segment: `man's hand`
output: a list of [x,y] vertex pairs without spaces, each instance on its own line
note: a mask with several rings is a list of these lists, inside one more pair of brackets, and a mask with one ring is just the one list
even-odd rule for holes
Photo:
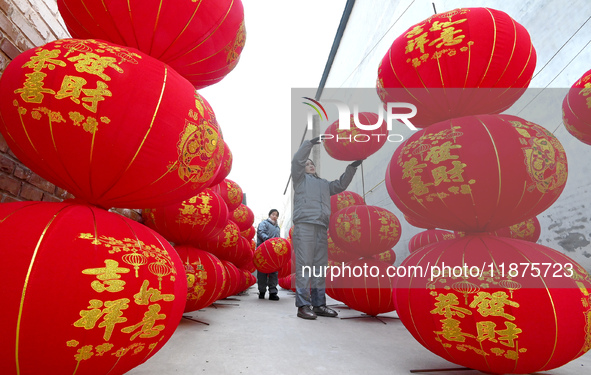
[[313,138],[309,141],[314,145],[319,144],[320,142],[320,137],[314,137],[316,138]]
[[357,160],[350,164],[350,166],[355,167],[355,168],[362,164],[363,160]]

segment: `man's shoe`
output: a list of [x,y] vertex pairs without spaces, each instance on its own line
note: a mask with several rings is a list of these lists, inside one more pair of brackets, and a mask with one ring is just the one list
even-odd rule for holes
[[315,306],[313,307],[313,311],[316,315],[320,316],[329,317],[337,317],[338,313],[334,310],[324,305],[320,306]]
[[314,313],[309,305],[308,305],[303,306],[298,308],[297,316],[304,319],[312,320],[317,318],[317,315]]
[[278,293],[271,293],[269,296],[269,300],[278,301],[280,299],[278,295],[276,294]]
[[263,292],[264,293],[259,293],[259,297],[257,298],[261,299],[264,299],[265,297],[265,293]]

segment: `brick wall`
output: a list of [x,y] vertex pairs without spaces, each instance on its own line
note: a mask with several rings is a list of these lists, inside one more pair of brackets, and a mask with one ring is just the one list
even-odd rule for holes
[[[0,75],[12,59],[22,52],[32,48],[40,46],[52,41],[70,37],[58,11],[56,0],[0,0]],[[58,202],[73,197],[68,192],[43,179],[29,169],[19,161],[9,148],[3,136],[0,134],[0,203],[31,200],[38,201]],[[141,210],[117,209],[111,210],[137,221],[141,221]]]

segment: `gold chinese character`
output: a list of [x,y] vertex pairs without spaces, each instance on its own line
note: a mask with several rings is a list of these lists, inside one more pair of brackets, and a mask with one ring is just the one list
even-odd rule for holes
[[496,343],[497,341],[495,338],[495,333],[494,329],[496,326],[495,322],[489,321],[479,321],[481,322],[477,322],[477,332],[478,334],[477,339],[480,343],[481,342],[488,339],[489,340]]
[[67,75],[64,78],[60,89],[55,96],[56,99],[62,99],[68,97],[75,103],[78,104],[80,103],[79,97],[82,91],[82,87],[88,82],[84,79],[85,78]]
[[428,45],[431,46],[440,41],[436,46],[436,48],[440,48],[444,45],[449,46],[455,45],[461,43],[465,35],[454,35],[463,31],[461,30],[454,31],[454,27],[449,27],[442,30],[439,38],[435,39]]
[[116,64],[117,60],[112,57],[102,57],[96,54],[88,52],[88,53],[82,54],[68,58],[69,61],[76,62],[75,67],[78,72],[83,73],[87,73],[99,76],[102,80],[109,81],[112,79],[103,72],[109,67],[122,74],[123,70]]
[[144,280],[144,281],[140,290],[137,294],[134,295],[134,300],[136,304],[141,305],[147,305],[151,302],[156,302],[161,300],[168,301],[173,301],[176,297],[172,294],[163,294],[157,289],[152,288],[148,288],[149,284],[149,280]]
[[112,93],[107,89],[108,87],[105,83],[101,81],[97,81],[97,89],[82,89],[83,93],[88,96],[82,99],[83,102],[90,102],[92,105],[83,104],[84,107],[92,112],[96,113],[99,100],[100,101],[105,100],[105,96],[111,97]]
[[102,268],[96,268],[86,269],[82,271],[83,274],[92,275],[97,275],[98,280],[94,280],[91,284],[91,287],[96,291],[100,293],[106,290],[110,292],[118,292],[124,289],[125,281],[119,280],[122,276],[118,273],[127,273],[131,270],[127,268],[118,267],[118,262],[110,259],[106,259],[105,262],[106,267]]
[[504,292],[500,291],[492,294],[485,292],[478,292],[469,306],[472,308],[478,306],[478,312],[483,316],[500,316],[511,320],[515,320],[515,317],[504,312],[504,306],[507,305],[514,307],[519,307],[518,303],[508,299],[508,295]]
[[466,315],[470,315],[472,314],[470,310],[458,306],[459,304],[458,298],[454,293],[449,293],[445,295],[441,293],[435,299],[439,302],[435,303],[436,308],[430,311],[431,314],[438,314],[443,315],[447,318],[451,318],[452,316],[456,315],[462,318]]
[[408,41],[406,46],[405,53],[409,53],[415,50],[415,49],[419,49],[421,53],[425,53],[424,45],[429,41],[427,38],[428,33],[426,32],[415,38]]
[[447,171],[445,166],[437,167],[431,171],[434,181],[434,185],[437,186],[443,182],[451,182],[449,181],[458,182],[463,182],[464,180],[462,175],[463,168],[467,165],[458,161],[453,161],[452,163],[453,167]]
[[122,329],[122,332],[126,333],[130,333],[140,328],[138,332],[131,336],[130,340],[134,340],[138,335],[142,338],[149,338],[157,336],[165,327],[164,325],[154,325],[157,320],[161,320],[166,318],[166,314],[158,314],[161,308],[157,303],[153,305],[149,306],[148,311],[144,315],[143,320],[133,326],[129,326]]
[[500,330],[494,331],[501,336],[499,338],[500,343],[506,346],[511,347],[516,347],[514,342],[518,337],[517,335],[523,331],[516,326],[516,325],[510,322],[505,322],[506,330]]
[[473,335],[467,334],[462,332],[460,326],[459,328],[460,321],[454,319],[446,318],[448,319],[439,320],[443,323],[442,326],[442,331],[435,331],[434,333],[443,335],[442,336],[446,339],[450,341],[464,342],[466,337],[473,337]]
[[35,72],[39,72],[45,68],[51,70],[55,69],[55,66],[58,65],[64,67],[66,66],[66,63],[60,60],[54,59],[58,57],[61,51],[56,49],[50,51],[46,50],[42,50],[36,53],[36,56],[32,56],[29,61],[22,66],[24,68],[32,68]]
[[55,94],[54,90],[46,88],[43,88],[44,83],[43,81],[47,74],[39,72],[32,73],[24,74],[27,78],[24,83],[24,87],[13,92],[17,93],[21,93],[21,97],[25,102],[36,103],[41,103],[44,98],[43,94]]
[[128,309],[130,300],[126,298],[113,301],[104,301],[104,309],[100,310],[103,306],[103,302],[95,299],[89,301],[90,305],[87,307],[91,310],[83,310],[78,313],[82,317],[73,324],[76,327],[84,328],[88,330],[94,328],[99,319],[102,317],[103,321],[97,326],[100,328],[107,327],[103,336],[104,340],[109,340],[112,334],[115,324],[127,321],[127,318],[122,317],[122,310]]

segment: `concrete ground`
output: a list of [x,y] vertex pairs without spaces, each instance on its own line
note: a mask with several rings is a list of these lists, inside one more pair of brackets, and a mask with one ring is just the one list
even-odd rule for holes
[[[386,375],[410,374],[411,370],[456,369],[460,367],[437,356],[420,345],[410,334],[398,319],[382,319],[386,324],[374,318],[357,318],[363,314],[348,308],[329,298],[328,304],[337,304],[338,318],[319,317],[314,322],[296,318],[295,296],[292,292],[280,289],[280,301],[259,300],[257,289],[254,285],[242,295],[218,302],[213,306],[184,315],[210,324],[204,324],[183,318],[175,333],[163,348],[146,362],[126,374],[131,375],[263,374],[277,375],[324,374]],[[591,352],[560,368],[537,374],[560,375],[578,375],[591,373]],[[418,373],[425,374],[462,375],[482,375],[479,371],[463,369],[437,372],[423,371]],[[382,315],[386,317],[397,317],[394,312]]]

